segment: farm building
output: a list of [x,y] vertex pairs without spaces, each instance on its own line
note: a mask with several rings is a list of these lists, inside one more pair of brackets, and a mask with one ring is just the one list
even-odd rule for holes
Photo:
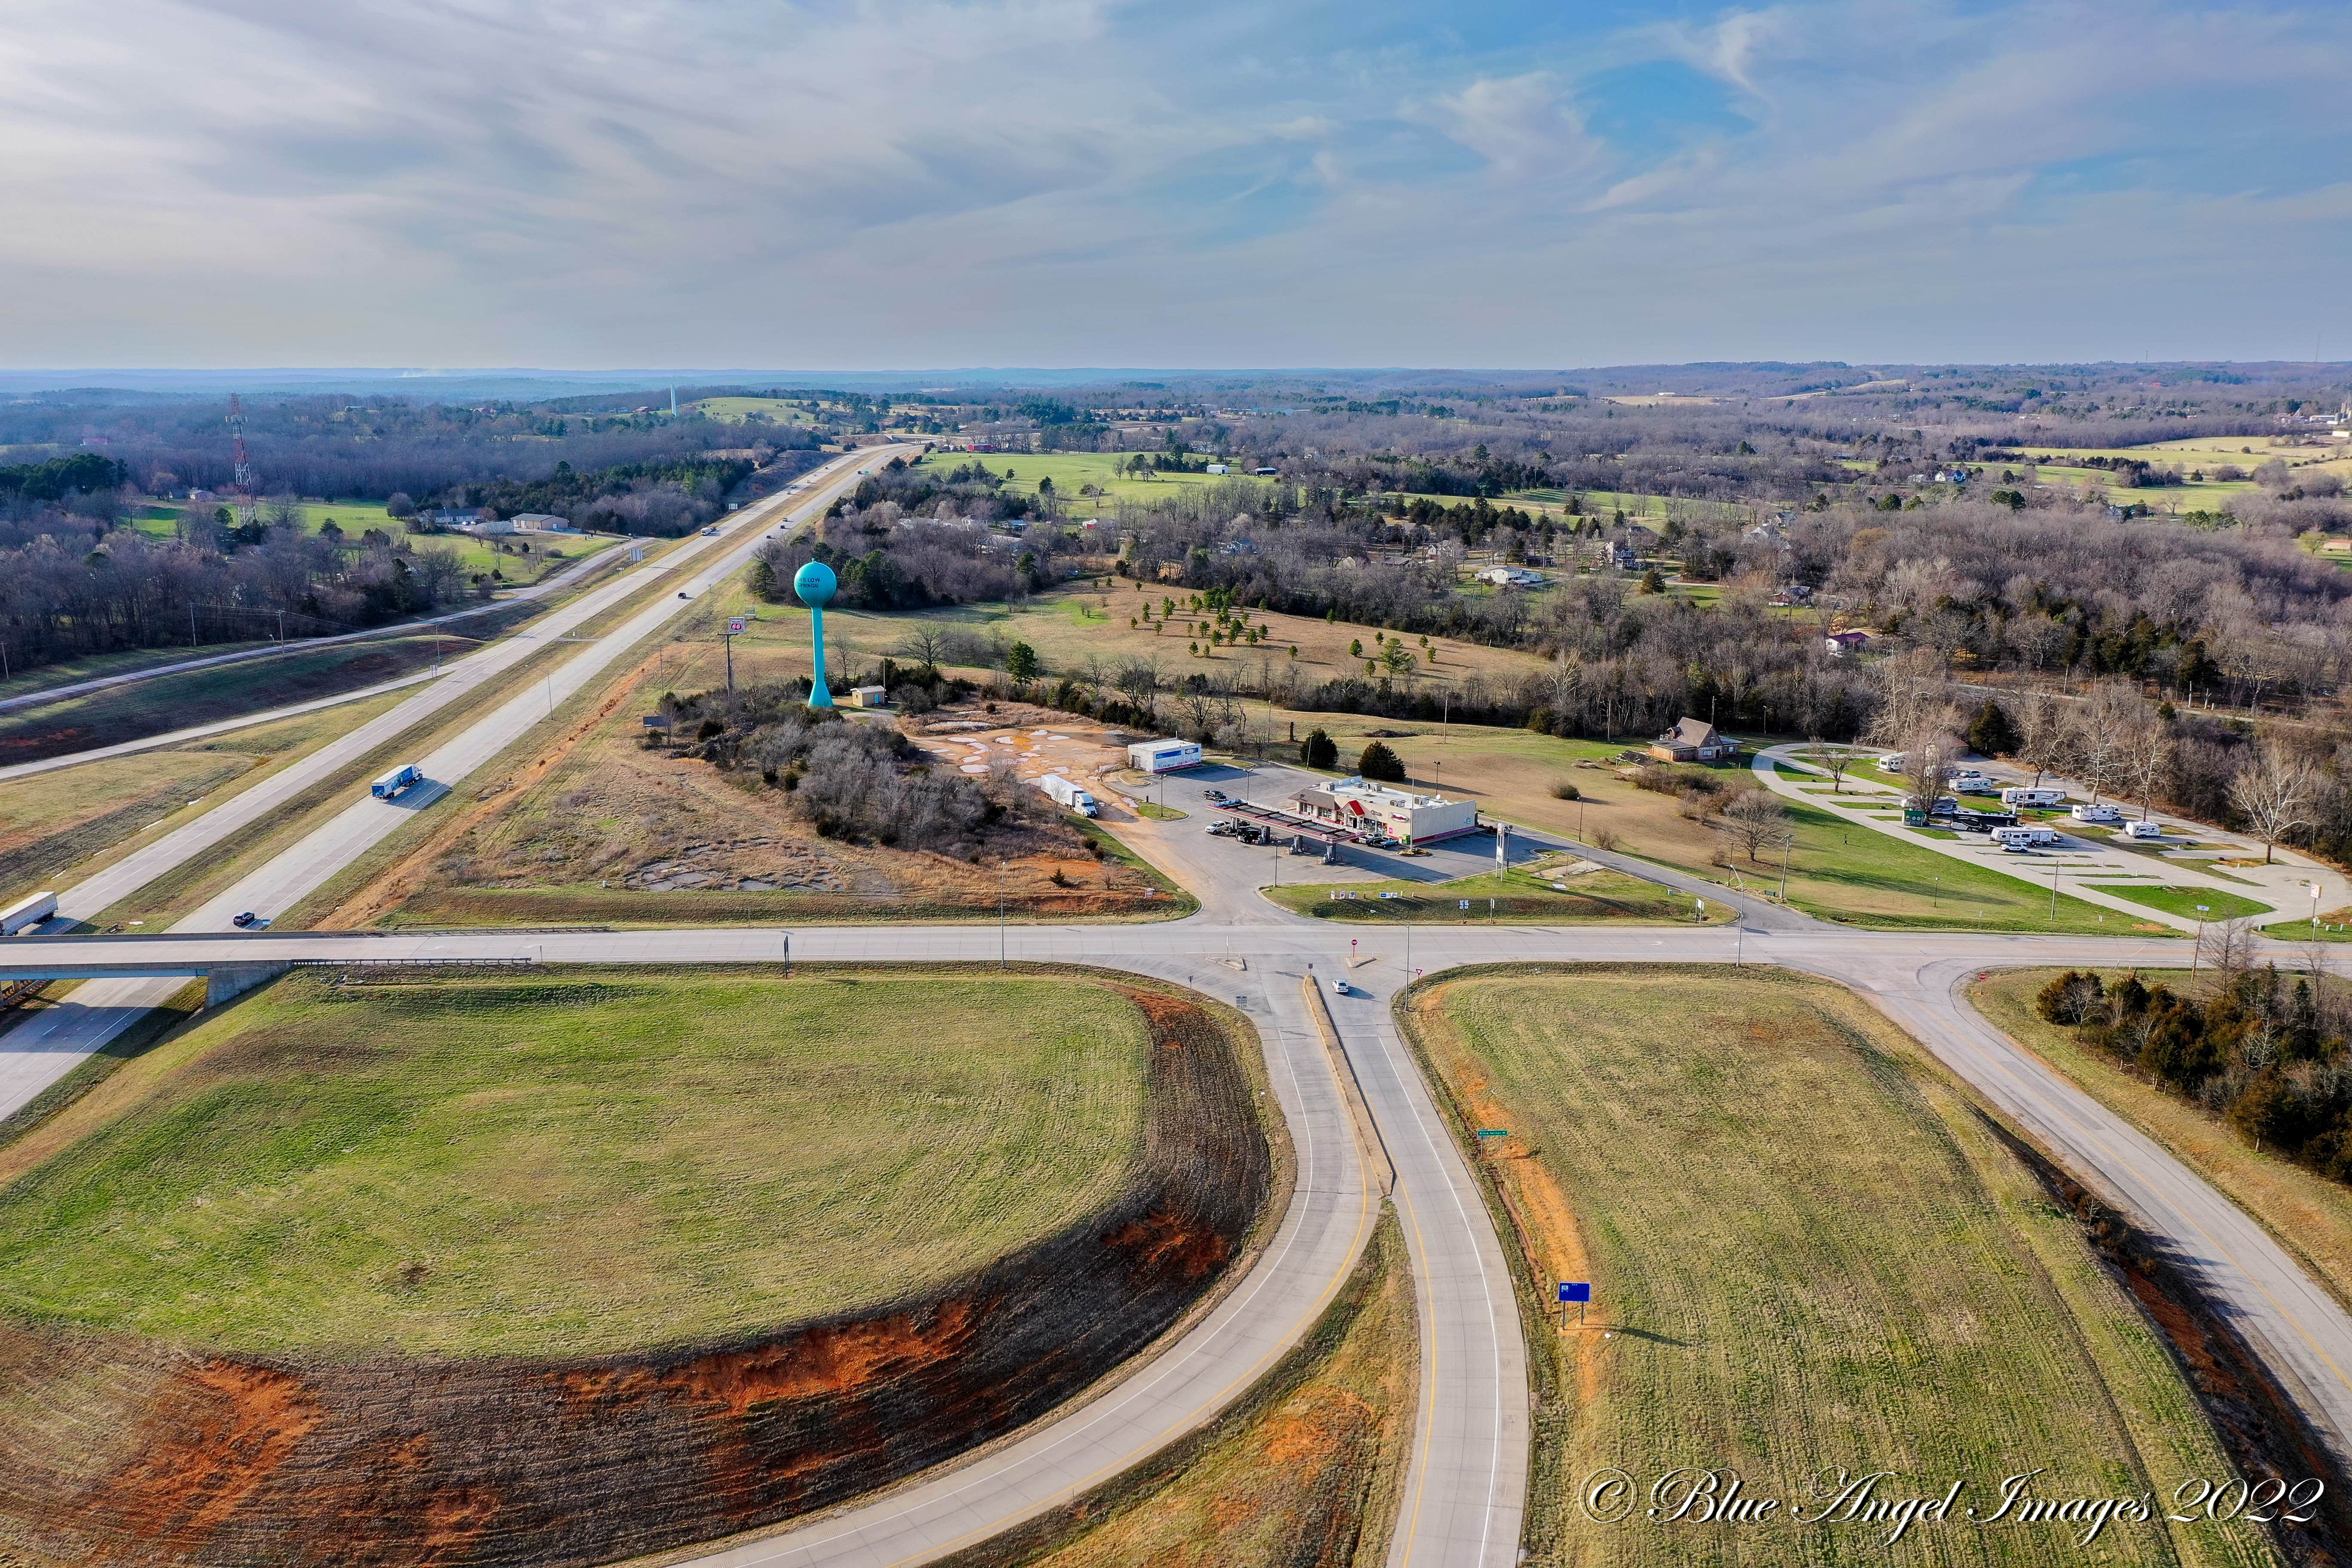
[[1874,633],[1859,628],[1840,631],[1829,635],[1826,640],[1826,650],[1832,655],[1842,655],[1850,651],[1858,651],[1865,648],[1872,643]]
[[1686,717],[1646,748],[1650,757],[1671,762],[1713,762],[1730,759],[1738,753],[1738,742],[1719,732],[1710,722]]
[[1416,794],[1355,776],[1298,792],[1289,802],[1297,814],[1318,824],[1382,834],[1412,843],[1423,843],[1475,830],[1479,826],[1475,804]]
[[847,705],[863,709],[878,709],[887,705],[887,689],[878,685],[855,687],[847,693]]
[[1197,743],[1177,740],[1162,740],[1131,743],[1128,748],[1129,765],[1144,773],[1156,773],[1177,771],[1199,765],[1202,760],[1202,747]]

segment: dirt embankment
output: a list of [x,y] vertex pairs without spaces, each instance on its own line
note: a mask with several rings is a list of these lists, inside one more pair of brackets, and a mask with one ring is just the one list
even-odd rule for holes
[[140,1342],[18,1325],[0,1326],[0,1547],[42,1563],[168,1564],[584,1564],[680,1546],[770,1524],[869,1491],[1021,1426],[1085,1388],[1172,1326],[1242,1251],[1274,1190],[1274,1165],[1235,1041],[1192,1003],[1137,988],[1154,1041],[1143,1154],[1135,1184],[1108,1211],[930,1296],[843,1319],[794,1325],[743,1342],[588,1362],[431,1361],[393,1357],[259,1363]]

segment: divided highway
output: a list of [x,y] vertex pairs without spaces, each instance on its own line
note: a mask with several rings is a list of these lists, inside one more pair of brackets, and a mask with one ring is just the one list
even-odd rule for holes
[[[877,447],[846,454],[816,470],[800,491],[755,503],[723,521],[718,538],[696,536],[661,559],[614,577],[523,629],[452,663],[439,679],[390,710],[134,852],[60,896],[60,918],[89,922],[151,881],[207,852],[247,826],[283,810],[307,790],[462,699],[487,700],[510,670],[590,621],[653,591],[659,596],[420,761],[428,782],[391,805],[361,795],[342,813],[173,926],[175,931],[226,931],[235,912],[280,910],[338,872],[497,754],[730,574],[740,568],[780,521],[796,527],[813,520],[865,469],[900,449]],[[151,980],[93,983],[0,1037],[0,1117],[13,1112],[173,993],[176,985]]]

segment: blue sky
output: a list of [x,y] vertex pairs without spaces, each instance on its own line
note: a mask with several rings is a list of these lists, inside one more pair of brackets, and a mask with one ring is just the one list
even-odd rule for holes
[[1995,360],[2352,357],[2343,256],[2352,231],[2352,9],[2336,6],[1902,3],[1843,0],[1770,5],[1444,4],[1142,5],[1109,0],[806,5],[746,0],[18,0],[0,50],[1,361],[14,365],[394,364],[905,366],[1021,364],[1550,366],[1702,359]]

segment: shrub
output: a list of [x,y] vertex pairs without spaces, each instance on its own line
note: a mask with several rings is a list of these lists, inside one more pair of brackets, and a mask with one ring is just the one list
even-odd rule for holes
[[1553,798],[1573,802],[1580,799],[1580,791],[1578,785],[1569,781],[1561,780],[1554,782],[1549,787],[1549,793]]
[[2078,1026],[2095,1019],[2093,1015],[2105,1013],[2103,983],[2096,973],[2070,970],[2049,982],[2036,996],[2036,1011],[2045,1021],[2068,1026]]
[[1359,758],[1358,771],[1365,779],[1386,782],[1402,782],[1407,776],[1403,762],[1383,742],[1373,741],[1364,748]]
[[1300,743],[1301,764],[1310,768],[1328,771],[1337,769],[1338,756],[1336,744],[1324,730],[1317,727]]

